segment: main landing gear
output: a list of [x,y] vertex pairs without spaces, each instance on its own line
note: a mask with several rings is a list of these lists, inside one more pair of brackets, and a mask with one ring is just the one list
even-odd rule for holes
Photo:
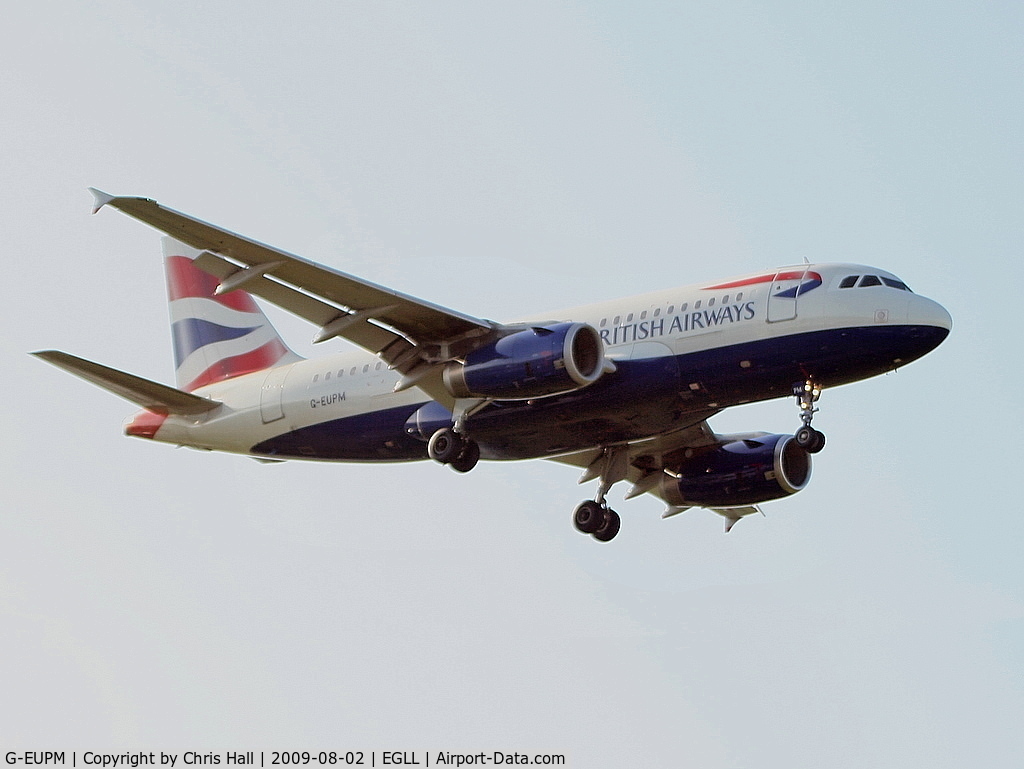
[[625,446],[607,448],[591,463],[580,482],[585,482],[596,477],[601,478],[596,499],[582,502],[574,511],[573,522],[577,530],[585,534],[589,534],[597,541],[608,542],[618,534],[621,524],[620,516],[606,504],[605,498],[614,483],[624,479],[627,473],[628,451]]
[[798,383],[793,386],[793,393],[797,400],[803,425],[794,435],[795,443],[809,453],[814,454],[819,452],[825,447],[825,435],[811,426],[813,416],[818,410],[814,405],[820,397],[822,388],[810,379],[802,383]]
[[620,530],[621,520],[618,514],[603,502],[587,500],[581,503],[574,512],[573,521],[577,530],[585,534],[590,534],[596,541],[607,542],[614,538]]
[[432,435],[428,444],[428,454],[430,458],[442,464],[450,465],[453,470],[462,473],[468,472],[475,467],[480,458],[480,448],[476,442],[462,435],[451,428],[441,428]]

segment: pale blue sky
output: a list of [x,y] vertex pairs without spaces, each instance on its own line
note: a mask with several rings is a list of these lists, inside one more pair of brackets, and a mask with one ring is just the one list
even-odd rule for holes
[[[1016,438],[1024,425],[1018,392],[1020,331],[1024,12],[1012,3],[347,3],[149,3],[39,3],[6,12],[0,35],[0,220],[9,264],[0,297],[4,370],[0,563],[0,743],[7,749],[324,749],[566,752],[571,766],[840,767],[1018,767],[1024,759],[1024,578]],[[148,197],[286,249],[468,313],[497,319],[808,260],[855,260],[886,267],[953,313],[954,335],[932,355],[896,374],[825,393],[816,424],[830,436],[808,489],[723,533],[721,518],[697,511],[663,522],[655,499],[613,500],[624,531],[606,547],[573,532],[569,514],[594,488],[576,486],[577,471],[541,462],[481,466],[466,477],[436,466],[260,465],[246,458],[185,451],[120,436],[131,407],[24,354],[52,346],[166,382],[173,381],[158,234],[111,210],[90,218],[87,186]],[[781,401],[734,410],[712,420],[716,430],[793,431],[797,409]],[[275,312],[272,318],[299,352],[312,354],[309,325]]]

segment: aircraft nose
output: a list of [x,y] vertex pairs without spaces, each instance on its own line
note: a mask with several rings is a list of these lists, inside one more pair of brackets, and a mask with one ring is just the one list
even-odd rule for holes
[[922,296],[915,295],[909,307],[908,318],[909,323],[913,325],[930,326],[943,329],[948,333],[952,327],[952,318],[948,311],[937,302]]

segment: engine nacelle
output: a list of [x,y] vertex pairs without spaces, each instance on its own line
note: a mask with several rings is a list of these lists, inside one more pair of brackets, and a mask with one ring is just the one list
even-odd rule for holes
[[464,362],[448,364],[443,373],[443,382],[454,397],[482,397],[504,399],[523,399],[547,396],[572,391],[593,383],[603,372],[605,363],[603,342],[596,329],[585,323],[562,323],[549,326],[529,328],[504,337],[467,355]]
[[792,435],[766,434],[725,443],[709,451],[697,454],[663,476],[661,491],[663,497],[671,506],[730,507],[752,505],[794,494],[805,487],[811,476],[811,458],[807,451],[797,445]]

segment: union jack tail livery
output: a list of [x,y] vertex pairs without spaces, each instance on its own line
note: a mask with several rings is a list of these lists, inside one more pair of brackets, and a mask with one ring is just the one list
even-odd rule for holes
[[240,289],[217,295],[220,280],[195,266],[194,259],[202,253],[166,236],[163,243],[177,386],[182,390],[192,392],[206,385],[301,360],[286,345],[268,319],[249,294]]

